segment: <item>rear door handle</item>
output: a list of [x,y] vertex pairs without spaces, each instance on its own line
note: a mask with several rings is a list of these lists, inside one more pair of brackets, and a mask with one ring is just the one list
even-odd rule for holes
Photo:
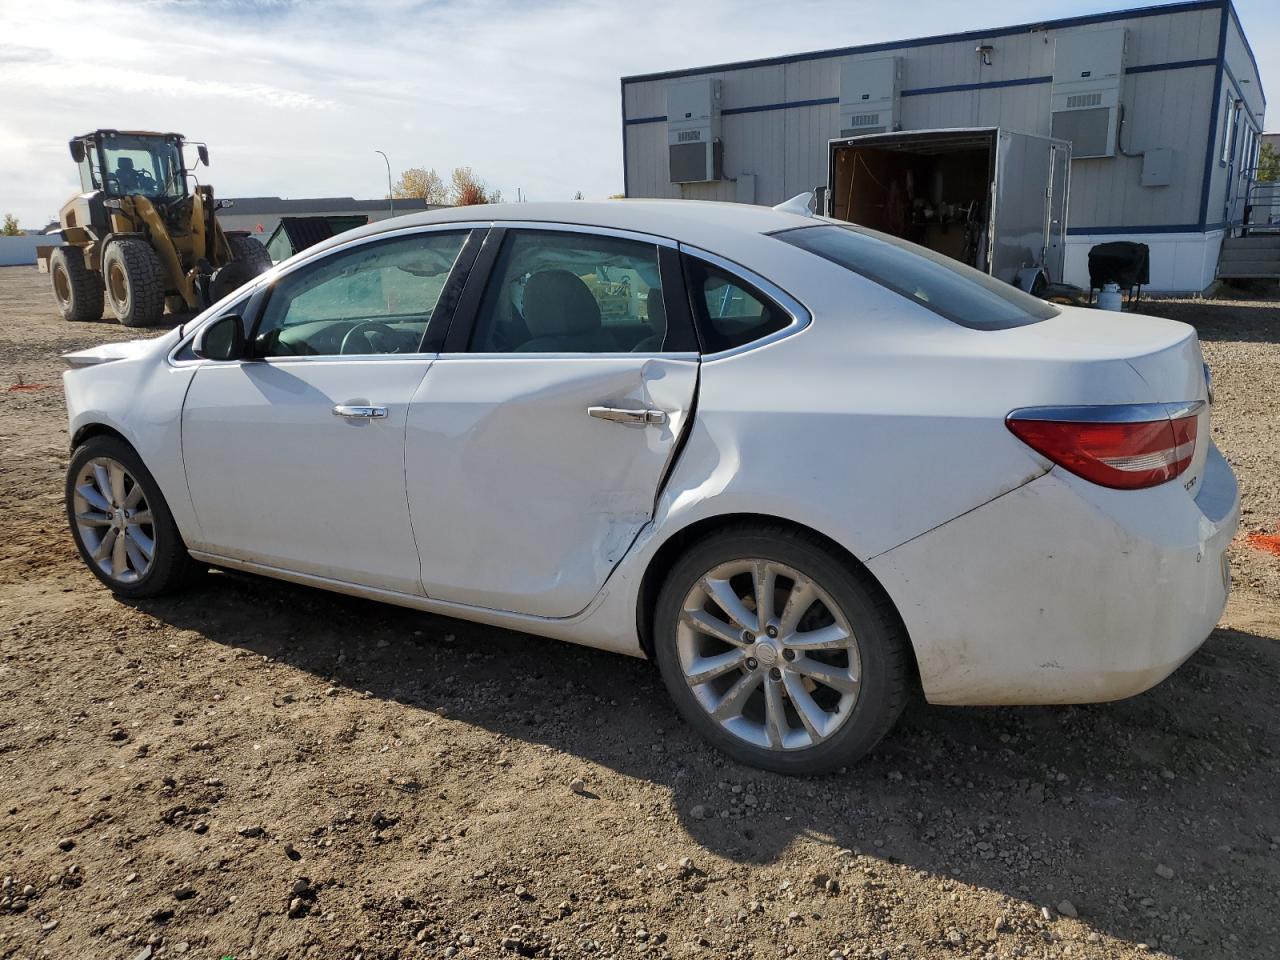
[[333,406],[332,413],[336,416],[348,419],[365,420],[386,418],[388,414],[387,408],[382,406],[350,405],[340,405]]
[[649,425],[660,425],[666,423],[667,415],[663,410],[649,408],[639,409],[622,408],[603,406],[592,406],[587,408],[588,416],[608,421],[626,424]]

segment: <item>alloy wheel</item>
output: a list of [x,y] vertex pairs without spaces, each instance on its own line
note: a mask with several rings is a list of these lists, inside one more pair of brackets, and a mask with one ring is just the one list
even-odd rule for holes
[[122,584],[135,583],[145,577],[152,567],[156,548],[153,517],[143,489],[134,476],[117,460],[99,456],[86,462],[76,477],[73,502],[77,534],[94,564],[107,577]]
[[685,596],[677,628],[677,655],[686,682],[705,712],[730,734],[754,746],[779,751],[806,749],[831,738],[848,721],[861,690],[861,663],[857,639],[847,617],[827,591],[801,572],[773,560],[750,558],[719,564],[698,580]]

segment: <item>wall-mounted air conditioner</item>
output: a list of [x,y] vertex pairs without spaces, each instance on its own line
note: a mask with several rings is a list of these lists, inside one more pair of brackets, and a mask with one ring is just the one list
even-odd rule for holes
[[1127,35],[1124,28],[1102,30],[1065,33],[1056,38],[1054,67],[1051,91],[1051,132],[1053,137],[1071,141],[1073,160],[1116,156],[1118,120],[1126,51]]
[[670,183],[719,181],[722,177],[721,106],[722,100],[722,81],[713,79],[690,79],[671,82],[666,87],[668,144]]
[[840,88],[839,103],[841,136],[853,136],[864,134],[890,132],[900,129],[899,116],[901,69],[901,62],[899,57],[885,57],[876,59],[862,59],[846,61],[840,65]]

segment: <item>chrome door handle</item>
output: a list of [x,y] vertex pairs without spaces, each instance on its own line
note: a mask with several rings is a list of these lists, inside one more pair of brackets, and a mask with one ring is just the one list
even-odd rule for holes
[[649,425],[660,425],[666,423],[667,415],[663,410],[649,408],[639,409],[620,408],[603,406],[590,406],[587,410],[589,416],[608,421],[626,424]]
[[387,418],[388,414],[387,408],[381,406],[343,405],[333,406],[332,412],[335,416],[358,420]]

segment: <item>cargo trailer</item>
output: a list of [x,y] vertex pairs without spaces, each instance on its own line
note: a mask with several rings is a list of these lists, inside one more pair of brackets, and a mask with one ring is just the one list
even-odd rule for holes
[[1062,283],[1066,243],[1071,147],[1067,141],[995,128],[963,128],[888,132],[841,138],[829,142],[828,180],[823,202],[826,215],[897,236],[958,260],[1030,292],[1042,294],[1048,285]]

